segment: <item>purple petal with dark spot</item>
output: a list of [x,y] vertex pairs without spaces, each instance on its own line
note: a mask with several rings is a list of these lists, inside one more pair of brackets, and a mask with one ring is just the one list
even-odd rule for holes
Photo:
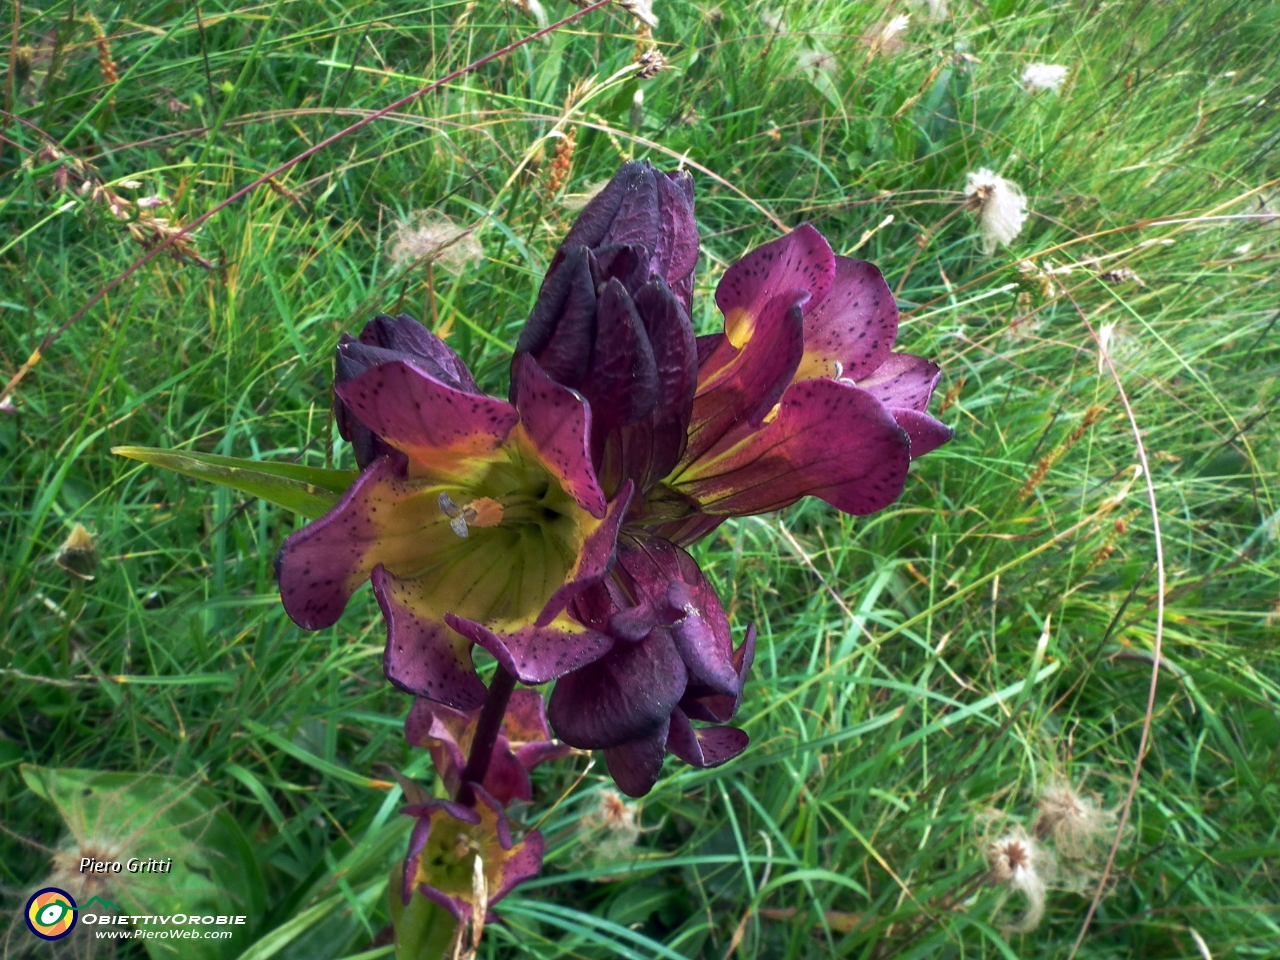
[[889,410],[869,392],[833,380],[817,379],[797,382],[788,389],[775,416],[759,431],[744,426],[732,431],[679,478],[676,485],[708,514],[755,515],[783,508],[808,495],[817,496],[845,512],[859,515],[872,513],[892,503],[902,492],[910,459],[910,441]]
[[907,354],[889,354],[882,363],[868,375],[862,378],[854,377],[858,387],[870,393],[890,408],[924,411],[941,375],[940,365],[927,359]]
[[502,400],[462,391],[433,378],[414,361],[395,361],[374,368],[335,388],[340,398],[363,423],[384,440],[410,457],[412,475],[425,468],[444,475],[461,468],[467,459],[487,455],[499,448],[519,419],[515,408]]
[[591,409],[578,393],[552,380],[529,355],[517,355],[512,362],[513,390],[522,425],[546,466],[556,476],[564,490],[572,496],[582,508],[598,519],[606,516],[605,498],[599,486],[590,456]]
[[487,689],[477,676],[472,665],[470,651],[471,643],[446,625],[414,611],[415,582],[398,579],[380,566],[373,571],[373,588],[387,624],[388,639],[384,657],[384,672],[394,685],[408,693],[440,702],[461,710],[477,710],[485,701]]
[[801,365],[801,376],[812,369],[811,375],[837,376],[834,363],[840,363],[843,376],[858,381],[876,369],[888,356],[897,333],[898,312],[894,298],[879,269],[869,262],[840,256],[835,258],[835,274],[831,289],[807,314],[804,321],[805,358]]
[[375,520],[376,511],[387,506],[413,493],[402,481],[403,459],[396,455],[382,458],[364,471],[327,514],[286,538],[275,560],[283,607],[294,622],[306,629],[315,630],[330,626],[338,620],[354,590],[365,581],[378,561],[377,546],[385,531]]
[[678,707],[672,714],[666,749],[691,765],[703,768],[716,767],[740,755],[749,743],[748,734],[736,728],[721,726],[694,728],[685,714]]
[[583,627],[563,617],[543,627],[524,626],[498,634],[479,623],[446,613],[445,622],[460,634],[484,647],[503,667],[523,683],[541,684],[589,664],[608,653],[615,641],[606,634]]
[[950,441],[954,435],[954,430],[927,414],[913,410],[892,409],[891,412],[899,426],[907,432],[911,442],[910,454],[913,459],[923,456]]

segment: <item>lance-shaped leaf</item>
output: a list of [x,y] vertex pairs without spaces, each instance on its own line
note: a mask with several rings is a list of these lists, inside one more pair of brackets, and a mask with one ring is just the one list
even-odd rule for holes
[[403,808],[401,812],[416,818],[404,867],[401,894],[402,903],[408,904],[416,891],[446,909],[461,921],[471,922],[477,907],[491,907],[522,881],[536,876],[542,863],[544,844],[540,832],[533,830],[514,843],[506,815],[498,802],[477,784],[472,786],[478,800],[474,809],[441,799]]
[[144,447],[121,446],[111,448],[114,454],[165,468],[187,476],[246,493],[311,519],[321,516],[335,504],[356,479],[356,474],[350,471],[330,470],[293,464],[251,460],[197,452]]

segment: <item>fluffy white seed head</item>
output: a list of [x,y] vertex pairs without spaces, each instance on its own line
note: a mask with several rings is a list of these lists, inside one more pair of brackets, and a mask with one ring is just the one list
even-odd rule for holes
[[947,0],[909,0],[909,6],[916,10],[924,10],[928,19],[939,20],[948,18],[948,7]]
[[[1060,857],[1076,860],[1091,861],[1097,857],[1101,848],[1110,844],[1115,829],[1115,814],[1101,808],[1096,797],[1083,795],[1066,780],[1055,779],[1048,782],[1041,790],[1037,799],[1038,812],[1033,825],[1033,832],[1039,839],[1051,839]],[[1099,336],[1105,350],[1111,343],[1115,335],[1115,324],[1102,324]]]
[[1025,896],[1026,906],[1022,913],[1005,926],[1007,930],[1017,933],[1028,932],[1038,926],[1045,912],[1047,878],[1052,872],[1052,860],[1046,851],[1019,826],[1015,825],[1011,830],[988,843],[984,852],[993,884],[1005,887],[1006,896],[1016,892]]
[[969,199],[968,208],[978,216],[983,252],[988,255],[992,254],[998,244],[1008,245],[1021,231],[1028,215],[1026,199],[1017,185],[1003,178],[986,168],[968,173],[965,194]]
[[1028,92],[1050,91],[1054,93],[1058,93],[1066,78],[1068,71],[1066,66],[1041,63],[1032,63],[1025,67],[1021,77],[1021,83]]
[[479,239],[470,231],[432,213],[416,214],[397,224],[392,257],[402,267],[421,261],[428,260],[454,273],[459,272],[468,265],[484,258],[484,251]]
[[902,14],[895,17],[888,22],[881,31],[880,38],[882,43],[887,43],[895,39],[909,27],[910,14]]

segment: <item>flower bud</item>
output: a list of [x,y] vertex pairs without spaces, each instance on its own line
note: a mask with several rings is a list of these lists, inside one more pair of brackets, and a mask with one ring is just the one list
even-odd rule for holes
[[90,581],[94,579],[94,572],[98,563],[98,556],[92,535],[82,524],[76,523],[54,556],[54,562],[62,569],[73,576],[83,580]]

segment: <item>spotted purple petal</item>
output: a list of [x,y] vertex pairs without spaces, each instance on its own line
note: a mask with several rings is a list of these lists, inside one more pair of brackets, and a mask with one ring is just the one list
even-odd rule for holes
[[858,381],[875,370],[888,357],[897,332],[898,312],[894,298],[879,269],[869,262],[837,255],[833,282],[830,291],[807,313],[804,322],[804,357],[797,372],[797,380],[821,376],[835,378],[842,376]]
[[672,713],[666,749],[687,763],[702,768],[716,767],[740,755],[749,743],[748,734],[736,728],[721,726],[694,728],[683,711],[677,708]]
[[903,490],[910,458],[910,441],[889,410],[867,391],[833,380],[819,379],[793,383],[769,421],[758,431],[744,425],[731,432],[676,479],[676,488],[696,501],[704,514],[753,515],[783,508],[808,495],[817,496],[845,512],[860,515],[874,512],[894,501]]

